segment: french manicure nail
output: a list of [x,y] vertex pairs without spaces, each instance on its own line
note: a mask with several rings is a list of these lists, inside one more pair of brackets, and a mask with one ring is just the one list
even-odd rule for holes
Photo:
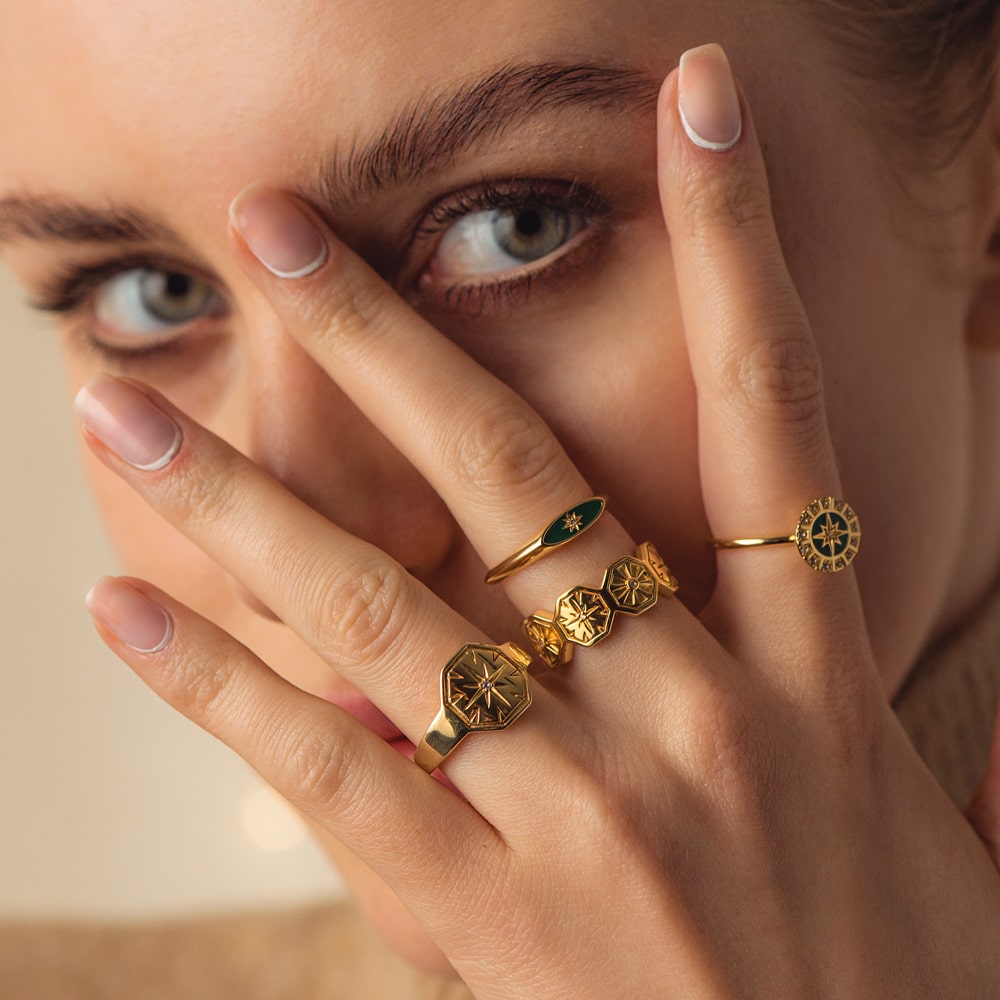
[[111,577],[105,577],[98,581],[86,596],[85,603],[88,610],[96,621],[122,641],[138,652],[148,654],[159,652],[166,647],[173,633],[172,620],[165,610],[124,581]]
[[688,137],[697,147],[714,152],[727,152],[738,143],[742,135],[742,112],[731,66],[723,49],[718,44],[710,44],[686,51],[680,61],[678,102],[681,121]]
[[327,244],[314,223],[293,200],[282,194],[254,185],[237,195],[230,207],[230,223],[260,263],[275,276],[285,279],[298,279],[313,273],[325,263],[328,253]]
[[154,471],[164,468],[179,451],[182,439],[180,428],[169,416],[134,386],[106,375],[99,375],[86,384],[77,395],[75,406],[79,419],[88,430],[127,463],[142,471]]

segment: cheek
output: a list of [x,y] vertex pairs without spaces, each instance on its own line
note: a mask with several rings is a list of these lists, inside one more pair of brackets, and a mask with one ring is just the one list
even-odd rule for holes
[[616,281],[614,289],[603,297],[603,308],[590,310],[576,335],[586,336],[593,349],[570,356],[570,361],[556,368],[544,395],[533,398],[595,491],[610,496],[614,512],[637,541],[653,540],[683,583],[683,601],[693,609],[702,607],[714,582],[714,557],[706,543],[710,535],[704,515],[699,475],[696,403],[668,245],[662,240]]
[[[865,539],[857,569],[873,644],[889,688],[893,688],[926,643],[947,599],[949,575],[960,541],[968,458],[967,375],[960,301],[929,268],[928,260],[872,218],[867,226],[857,217],[846,220],[852,234],[830,242],[824,267],[804,268],[798,284],[810,315],[824,365],[827,411],[845,493],[860,513]],[[857,233],[871,233],[867,242],[858,242]]]
[[158,516],[148,504],[88,452],[85,457],[86,470],[108,536],[125,572],[150,580],[202,614],[221,624],[232,618],[232,597],[221,569],[184,536]]

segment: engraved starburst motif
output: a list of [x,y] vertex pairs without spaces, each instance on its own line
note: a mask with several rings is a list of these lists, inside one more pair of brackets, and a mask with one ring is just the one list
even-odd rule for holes
[[570,640],[585,646],[592,645],[608,633],[612,610],[599,592],[585,588],[577,588],[560,598],[556,608],[557,621],[561,630]]
[[524,620],[523,627],[525,633],[538,655],[548,667],[553,668],[565,662],[567,649],[566,640],[553,621],[540,615],[534,615]]
[[583,518],[579,513],[572,511],[567,514],[563,519],[562,526],[565,531],[572,533],[577,533],[582,529],[583,523]]
[[795,541],[802,557],[813,568],[823,573],[837,572],[847,567],[857,554],[861,538],[861,533],[857,517],[853,510],[845,501],[831,497],[816,499],[803,511],[795,536]]
[[526,706],[527,696],[526,673],[497,650],[486,647],[470,647],[465,654],[452,663],[446,675],[447,700],[451,708],[471,727],[477,729],[503,728],[515,719]]
[[656,602],[657,594],[657,586],[656,581],[649,569],[638,560],[629,557],[618,561],[610,567],[604,589],[611,597],[617,609],[629,612],[636,612],[646,609]]
[[835,518],[828,512],[818,524],[814,532],[817,546],[822,546],[826,548],[830,555],[834,554],[840,546],[846,533],[842,522]]

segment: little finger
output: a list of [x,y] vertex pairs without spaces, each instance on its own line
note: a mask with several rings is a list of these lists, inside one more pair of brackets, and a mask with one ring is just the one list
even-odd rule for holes
[[[146,582],[124,578],[106,578],[95,584],[86,601],[104,642],[166,702],[237,752],[286,798],[370,865],[435,933],[434,919],[441,921],[441,900],[449,900],[464,850],[474,854],[466,863],[487,867],[506,864],[504,842],[487,822],[457,795],[426,776],[346,712],[291,685],[228,634]],[[443,835],[448,835],[448,850],[442,850]],[[465,897],[476,887],[464,885]]]
[[[840,495],[840,480],[826,419],[819,354],[801,301],[789,274],[773,219],[767,177],[754,125],[725,55],[717,45],[687,52],[660,92],[659,154],[662,207],[672,242],[675,272],[698,403],[699,448],[704,502],[712,531],[719,539],[789,537],[795,533],[802,510],[815,498]],[[803,660],[817,665],[830,659],[819,651],[838,651],[845,662],[864,662],[858,649],[845,649],[845,640],[866,635],[853,573],[820,574],[801,564],[792,545],[719,552],[717,594],[706,614],[732,647],[759,661],[800,672]]]

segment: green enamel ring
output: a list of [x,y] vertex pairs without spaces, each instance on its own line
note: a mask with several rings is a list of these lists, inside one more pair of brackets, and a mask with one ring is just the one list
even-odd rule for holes
[[606,499],[602,497],[592,497],[562,513],[547,526],[545,530],[489,571],[484,581],[489,584],[497,583],[549,552],[579,537],[598,521],[606,509]]

